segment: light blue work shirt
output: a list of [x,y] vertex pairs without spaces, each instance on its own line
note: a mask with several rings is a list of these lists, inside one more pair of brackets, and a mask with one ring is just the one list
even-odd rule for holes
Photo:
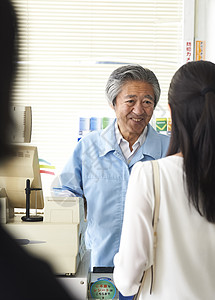
[[124,210],[124,205],[129,176],[132,168],[135,163],[139,161],[145,161],[164,157],[167,151],[169,143],[169,138],[165,135],[159,134],[149,125],[146,139],[142,146],[137,151],[128,165],[116,140],[115,133],[114,122],[105,129],[101,131],[95,131],[82,138],[78,143],[73,154],[60,175],[62,189],[70,191],[78,196],[85,197],[87,201],[87,220],[88,222],[85,239],[87,248],[91,250],[91,267],[108,267],[113,266],[113,257],[118,252],[120,241]]

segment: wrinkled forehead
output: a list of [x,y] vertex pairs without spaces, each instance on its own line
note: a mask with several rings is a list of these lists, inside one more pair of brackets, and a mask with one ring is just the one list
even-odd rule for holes
[[131,80],[126,82],[121,86],[120,92],[119,90],[118,96],[122,95],[125,97],[129,97],[129,95],[133,97],[134,97],[143,96],[141,97],[147,96],[153,100],[154,102],[154,98],[155,98],[153,86],[149,83],[144,81],[135,81]]

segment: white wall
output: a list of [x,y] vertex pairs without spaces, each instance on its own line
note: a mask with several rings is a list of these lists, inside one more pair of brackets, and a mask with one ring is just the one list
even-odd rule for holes
[[205,19],[205,29],[206,51],[206,60],[209,60],[215,63],[215,1],[213,0],[201,0],[205,2],[206,2],[205,9],[206,14]]

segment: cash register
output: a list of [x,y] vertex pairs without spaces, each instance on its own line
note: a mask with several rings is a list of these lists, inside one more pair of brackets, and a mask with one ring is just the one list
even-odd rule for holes
[[21,245],[36,256],[45,260],[50,264],[55,274],[66,288],[71,289],[72,293],[77,292],[77,299],[87,299],[88,295],[90,259],[90,254],[85,248],[84,238],[86,227],[83,199],[78,197],[47,197],[43,198],[43,194],[40,173],[37,147],[27,145],[17,144],[12,146],[12,152],[13,156],[0,167],[0,187],[1,215],[1,223],[3,223],[6,229],[17,241]]
[[38,257],[48,262],[52,268],[58,279],[72,295],[81,300],[90,299],[118,299],[118,292],[114,285],[112,275],[112,269],[106,268],[102,269],[98,268],[94,272],[90,273],[90,252],[85,249],[84,237],[87,224],[85,220],[84,204],[83,199],[78,197],[58,196],[43,197],[42,185],[39,164],[37,147],[29,144],[31,140],[32,114],[30,107],[12,107],[12,114],[17,130],[16,134],[11,137],[12,143],[12,152],[13,156],[0,167],[0,203],[1,207],[0,216],[0,221],[8,232],[16,239],[18,243],[28,251]]

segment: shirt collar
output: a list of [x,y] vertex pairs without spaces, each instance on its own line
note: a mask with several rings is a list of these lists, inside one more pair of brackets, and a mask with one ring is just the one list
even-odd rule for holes
[[[121,141],[126,141],[121,134],[118,127],[117,121],[116,119],[115,126],[115,134],[118,146],[119,144],[120,146]],[[136,142],[135,141],[134,145],[138,143],[139,143],[139,146],[142,146],[146,138],[147,134],[147,126],[146,126]]]
[[[163,147],[162,145],[160,136],[149,123],[147,127],[147,135],[146,139],[141,148],[141,155],[148,155],[155,159],[157,159],[161,157]],[[116,118],[110,125],[103,130],[102,129],[101,134],[100,136],[101,140],[99,144],[99,156],[103,156],[107,154],[107,153],[111,151],[115,151],[118,149],[120,154],[120,147],[116,140],[115,123],[117,123]]]

